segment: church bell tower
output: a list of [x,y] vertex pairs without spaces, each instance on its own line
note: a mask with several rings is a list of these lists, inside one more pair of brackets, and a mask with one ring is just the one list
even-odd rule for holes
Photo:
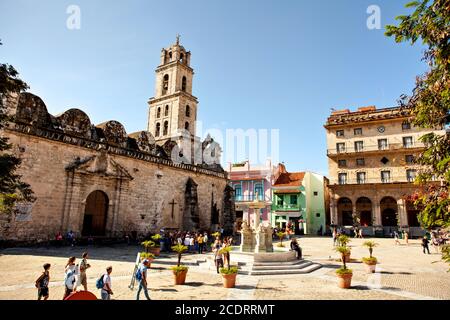
[[179,36],[177,36],[176,43],[169,47],[162,49],[160,64],[155,71],[156,75],[155,96],[149,100],[148,126],[148,130],[154,137],[157,144],[162,145],[169,140],[177,141],[180,136],[196,136],[197,105],[198,101],[196,97],[192,95],[192,88],[194,71],[190,66],[191,53],[181,46]]

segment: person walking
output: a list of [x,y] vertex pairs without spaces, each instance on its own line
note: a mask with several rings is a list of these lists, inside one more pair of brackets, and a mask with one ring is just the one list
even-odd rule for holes
[[82,255],[82,259],[80,263],[80,282],[83,287],[84,287],[84,291],[88,291],[87,284],[87,279],[86,270],[91,267],[89,263],[87,261],[88,257],[88,253],[86,252],[85,251]]
[[424,236],[422,240],[423,253],[425,254],[425,250],[427,250],[428,254],[430,254],[429,245],[428,246],[429,242],[429,241],[427,237],[428,236]]
[[151,300],[148,293],[147,278],[147,271],[149,267],[149,262],[146,258],[138,268],[139,276],[137,279],[139,282],[139,287],[137,293],[136,300],[139,300],[141,291],[144,290],[144,294],[147,300]]
[[189,247],[189,251],[190,253],[195,252],[195,236],[192,234],[190,238],[189,237],[190,242]]
[[200,234],[197,239],[198,245],[198,253],[201,254],[203,253],[203,244],[204,238],[202,234]]
[[404,231],[403,235],[405,240],[406,245],[408,246],[409,244],[409,236],[408,232]]
[[301,259],[302,257],[302,251],[298,243],[296,238],[292,238],[290,245],[290,249],[293,251],[296,251],[296,255],[297,259]]
[[71,293],[76,292],[77,282],[77,277],[76,279],[77,271],[77,266],[75,265],[76,257],[70,257],[65,267],[65,277],[64,281],[65,285],[65,290],[63,298],[63,300],[67,298]]
[[188,234],[187,233],[184,239],[184,244],[188,249],[189,254],[191,252],[190,241],[190,235]]
[[108,266],[106,270],[107,273],[103,275],[103,286],[101,290],[101,299],[104,300],[110,300],[113,293],[111,284],[111,280],[112,266]]
[[358,237],[361,239],[363,239],[363,230],[361,227],[358,232]]
[[333,242],[333,246],[336,246],[337,236],[337,230],[334,226],[332,234]]
[[207,247],[209,239],[208,240],[208,236],[207,232],[204,233],[203,242],[203,251],[206,252],[208,251],[208,247]]
[[50,281],[49,268],[50,270],[51,264],[47,263],[43,265],[44,271],[40,277],[36,280],[35,285],[38,290],[38,300],[41,300],[41,298],[45,298],[43,299],[46,300],[49,298],[49,290],[48,285]]
[[401,245],[399,239],[399,235],[397,231],[394,231],[395,246],[396,245]]
[[222,246],[222,244],[219,237],[216,237],[216,239],[213,245],[214,257],[216,267],[218,275],[221,267],[223,268],[224,266],[223,257],[221,253],[220,254],[220,250]]

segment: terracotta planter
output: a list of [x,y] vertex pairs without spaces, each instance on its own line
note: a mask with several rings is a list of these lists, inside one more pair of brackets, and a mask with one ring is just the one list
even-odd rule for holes
[[155,256],[159,256],[160,254],[160,250],[162,249],[158,246],[159,247],[151,247],[149,250],[149,252],[155,255]]
[[179,271],[178,274],[175,270],[174,272],[173,270],[174,280],[175,285],[181,285],[185,284],[186,277],[188,270],[184,270],[186,271]]
[[346,289],[350,288],[351,284],[352,274],[343,274],[341,275],[337,275],[338,279],[338,287],[341,288]]
[[364,262],[365,268],[366,266],[367,273],[375,273],[376,267],[376,263],[369,264],[369,263]]
[[237,274],[222,274],[223,280],[223,284],[224,288],[233,288],[235,287],[236,279]]

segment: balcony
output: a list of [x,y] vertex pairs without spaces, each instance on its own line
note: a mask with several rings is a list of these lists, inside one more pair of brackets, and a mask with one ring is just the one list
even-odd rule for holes
[[[235,198],[235,202],[254,202],[256,199],[256,195],[252,194],[250,195],[236,195]],[[270,198],[262,194],[257,196],[258,200],[261,201],[270,202]]]
[[365,177],[364,179],[353,178],[353,179],[350,178],[339,180],[339,178],[331,178],[330,181],[330,185],[355,185],[376,184],[380,184],[385,183],[383,184],[396,183],[411,183],[415,182],[413,177],[409,177],[405,176],[386,177],[382,178],[381,177],[369,178]]
[[277,211],[301,211],[302,209],[300,205],[298,204],[283,204],[281,205],[276,204],[272,205],[272,210]]
[[334,157],[340,155],[347,155],[365,153],[369,152],[372,153],[395,151],[410,149],[422,149],[426,146],[421,142],[406,142],[404,143],[392,143],[385,145],[386,144],[378,145],[368,145],[360,146],[362,145],[352,146],[346,146],[335,149],[327,149],[327,156]]

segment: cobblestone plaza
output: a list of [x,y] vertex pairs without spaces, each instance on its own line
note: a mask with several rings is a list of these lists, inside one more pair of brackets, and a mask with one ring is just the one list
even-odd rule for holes
[[[334,272],[340,265],[338,254],[333,251],[331,238],[310,237],[299,239],[305,259],[322,264],[323,267],[309,274],[288,275],[252,276],[238,274],[236,287],[232,289],[223,289],[221,276],[217,274],[213,268],[205,268],[201,263],[197,267],[196,262],[207,260],[211,254],[185,254],[182,261],[190,266],[185,285],[174,286],[173,276],[169,268],[177,260],[174,255],[162,255],[153,262],[149,275],[150,297],[155,300],[333,300],[443,300],[450,300],[450,273],[446,272],[449,266],[440,261],[441,256],[432,247],[430,255],[422,253],[419,240],[410,240],[408,244],[394,245],[394,240],[385,238],[373,239],[380,245],[373,251],[379,262],[376,274],[366,274],[361,258],[368,255],[367,249],[362,247],[363,239],[352,239],[350,245],[352,249],[352,260],[348,265],[354,272],[351,288],[347,290],[338,288]],[[62,300],[64,289],[64,267],[69,256],[76,256],[78,260],[86,249],[90,253],[92,268],[88,270],[88,289],[100,297],[99,291],[95,289],[95,281],[107,266],[113,266],[112,278],[113,300],[135,300],[136,291],[128,288],[130,282],[136,254],[142,248],[134,246],[119,245],[111,247],[13,248],[0,250],[0,300],[35,300],[38,294],[33,281],[38,277],[44,263],[51,263],[50,300]]]

